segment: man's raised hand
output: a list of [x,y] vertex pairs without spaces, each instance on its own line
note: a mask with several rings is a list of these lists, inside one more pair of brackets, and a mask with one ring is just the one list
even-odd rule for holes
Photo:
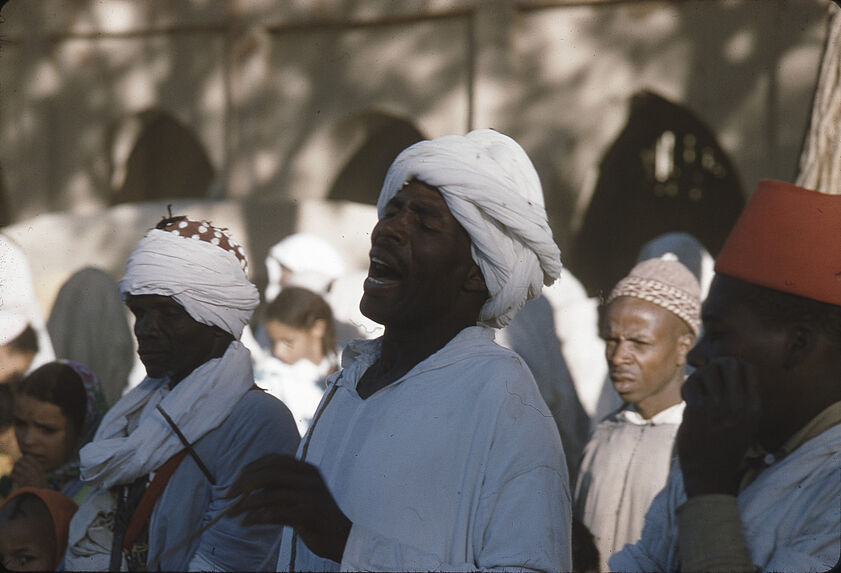
[[713,493],[737,495],[739,483],[739,465],[756,432],[759,409],[757,382],[753,369],[747,362],[731,357],[723,357],[714,359],[694,372],[684,383],[682,391],[686,406],[682,423],[677,436],[677,446],[685,490],[688,497]]
[[316,466],[285,455],[268,455],[245,466],[227,494],[228,498],[240,497],[227,512],[230,516],[244,514],[242,525],[270,524],[292,526],[310,550],[318,556],[341,562],[344,549],[352,524],[338,506]]

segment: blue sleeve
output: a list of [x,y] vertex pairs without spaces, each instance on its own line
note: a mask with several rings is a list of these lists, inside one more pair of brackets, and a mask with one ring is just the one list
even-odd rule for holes
[[[267,454],[285,454],[294,455],[300,439],[293,417],[284,404],[275,398],[258,390],[251,390],[237,405],[220,429],[215,455],[214,474],[216,485],[211,487],[211,499],[202,521],[203,525],[209,523],[227,510],[235,500],[223,498],[244,466]],[[232,518],[224,517],[202,533],[197,550],[190,560],[190,570],[250,571],[275,569],[275,555],[270,556],[283,528],[274,526],[241,526],[240,517]]]

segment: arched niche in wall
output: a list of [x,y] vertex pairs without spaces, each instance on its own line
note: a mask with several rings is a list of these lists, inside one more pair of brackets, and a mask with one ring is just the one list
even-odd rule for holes
[[112,204],[167,198],[199,198],[207,196],[214,174],[214,170],[207,153],[192,130],[165,111],[154,109],[139,113],[124,120],[112,130],[109,140],[110,145]]
[[710,129],[688,109],[649,91],[643,91],[633,95],[627,124],[600,161],[598,178],[591,201],[574,244],[570,265],[591,296],[604,295],[633,267],[643,243],[665,232],[682,231],[694,235],[715,258],[744,205],[744,195],[734,166]]
[[401,151],[410,145],[424,139],[423,134],[410,122],[404,119],[380,112],[366,112],[346,120],[335,132],[345,140],[358,140],[355,149],[337,173],[329,189],[328,198],[334,200],[345,200],[368,204],[376,204],[385,175],[391,163]]

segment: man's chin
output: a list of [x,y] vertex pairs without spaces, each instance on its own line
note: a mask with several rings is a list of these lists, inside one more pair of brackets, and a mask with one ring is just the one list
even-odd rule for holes
[[384,301],[377,297],[364,293],[361,299],[359,309],[362,315],[376,323],[384,326],[388,320],[389,313],[385,306]]
[[165,369],[153,364],[146,364],[141,358],[141,361],[144,365],[146,372],[147,377],[155,379],[163,378],[167,377],[167,373]]

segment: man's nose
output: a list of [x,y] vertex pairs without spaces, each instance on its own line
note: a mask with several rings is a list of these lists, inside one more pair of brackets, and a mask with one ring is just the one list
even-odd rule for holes
[[405,211],[401,211],[381,220],[377,224],[372,235],[372,241],[381,236],[390,238],[396,240],[401,243],[406,240],[406,230],[407,216]]
[[628,348],[628,344],[624,341],[619,341],[608,346],[608,356],[607,356],[609,364],[616,366],[627,362],[629,357]]
[[134,329],[135,335],[139,338],[146,338],[157,335],[159,331],[158,319],[152,312],[144,312],[142,316],[136,318]]

